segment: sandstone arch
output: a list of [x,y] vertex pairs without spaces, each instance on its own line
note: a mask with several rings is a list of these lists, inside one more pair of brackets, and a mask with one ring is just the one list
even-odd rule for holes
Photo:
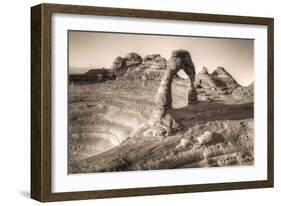
[[194,86],[195,74],[195,68],[190,55],[188,51],[184,50],[176,50],[172,52],[172,53],[170,58],[167,63],[167,68],[161,80],[161,82],[157,92],[155,103],[156,103],[156,107],[153,113],[149,122],[149,129],[143,134],[146,136],[152,135],[153,136],[160,136],[171,133],[176,130],[181,128],[180,124],[173,118],[170,111],[172,108],[172,87],[171,89],[173,77],[177,74],[179,70],[183,69],[183,71],[187,74],[188,78],[187,101],[187,105],[197,103],[197,94],[196,90]]

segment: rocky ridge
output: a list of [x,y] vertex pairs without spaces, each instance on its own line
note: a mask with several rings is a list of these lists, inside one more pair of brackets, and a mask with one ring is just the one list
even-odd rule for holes
[[132,79],[157,80],[161,80],[163,73],[167,66],[167,62],[165,58],[161,57],[160,54],[154,54],[145,56],[143,59],[136,53],[132,52],[128,54],[123,58],[121,57],[116,57],[114,61],[113,62],[112,69],[114,72],[117,78]]

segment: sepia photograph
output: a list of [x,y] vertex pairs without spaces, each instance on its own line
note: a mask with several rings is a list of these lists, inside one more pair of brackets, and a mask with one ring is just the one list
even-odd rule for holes
[[68,30],[68,170],[68,174],[129,171],[193,168],[226,167],[232,166],[243,167],[254,165],[254,56],[254,39],[220,38],[210,37],[146,34],[104,32]]

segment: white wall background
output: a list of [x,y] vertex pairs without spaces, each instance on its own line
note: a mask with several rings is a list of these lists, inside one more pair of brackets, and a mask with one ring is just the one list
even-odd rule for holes
[[[0,172],[0,201],[1,205],[40,205],[36,201],[29,199],[30,169],[30,7],[37,4],[41,3],[41,1],[33,0],[26,1],[18,0],[1,1],[0,14],[1,29],[0,36],[0,72],[1,76],[0,85],[1,103],[0,110],[1,139],[0,156],[1,165]],[[47,205],[123,205],[121,206],[130,205],[188,205],[226,205],[230,206],[235,205],[257,204],[280,205],[281,195],[281,139],[280,114],[281,96],[279,90],[281,86],[281,73],[279,68],[281,67],[281,50],[280,46],[281,30],[281,15],[279,1],[273,0],[169,0],[109,0],[105,1],[99,0],[58,0],[56,1],[44,1],[47,3],[59,3],[132,8],[210,13],[256,16],[266,16],[275,18],[275,125],[275,188],[271,189],[240,190],[234,191],[213,192],[186,194],[107,199],[105,200],[95,200],[47,203]]]

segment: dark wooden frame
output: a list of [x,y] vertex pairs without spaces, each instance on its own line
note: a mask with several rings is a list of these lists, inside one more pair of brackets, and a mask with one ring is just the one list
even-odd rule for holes
[[[274,183],[274,130],[273,126],[274,116],[273,66],[274,26],[274,19],[270,18],[252,17],[207,14],[161,11],[144,10],[113,8],[70,5],[46,4],[41,4],[31,8],[31,197],[42,202],[55,201],[101,198],[150,195],[211,191],[243,189],[273,187]],[[223,183],[194,185],[172,186],[142,188],[90,191],[58,193],[52,193],[51,188],[51,118],[51,36],[51,17],[53,13],[62,13],[86,15],[116,16],[125,17],[150,18],[176,20],[182,20],[208,22],[237,23],[242,24],[263,25],[267,26],[268,36],[267,42],[269,47],[267,51],[268,57],[267,69],[268,81],[268,144],[267,153],[268,157],[267,164],[267,180],[261,181],[254,181]]]

